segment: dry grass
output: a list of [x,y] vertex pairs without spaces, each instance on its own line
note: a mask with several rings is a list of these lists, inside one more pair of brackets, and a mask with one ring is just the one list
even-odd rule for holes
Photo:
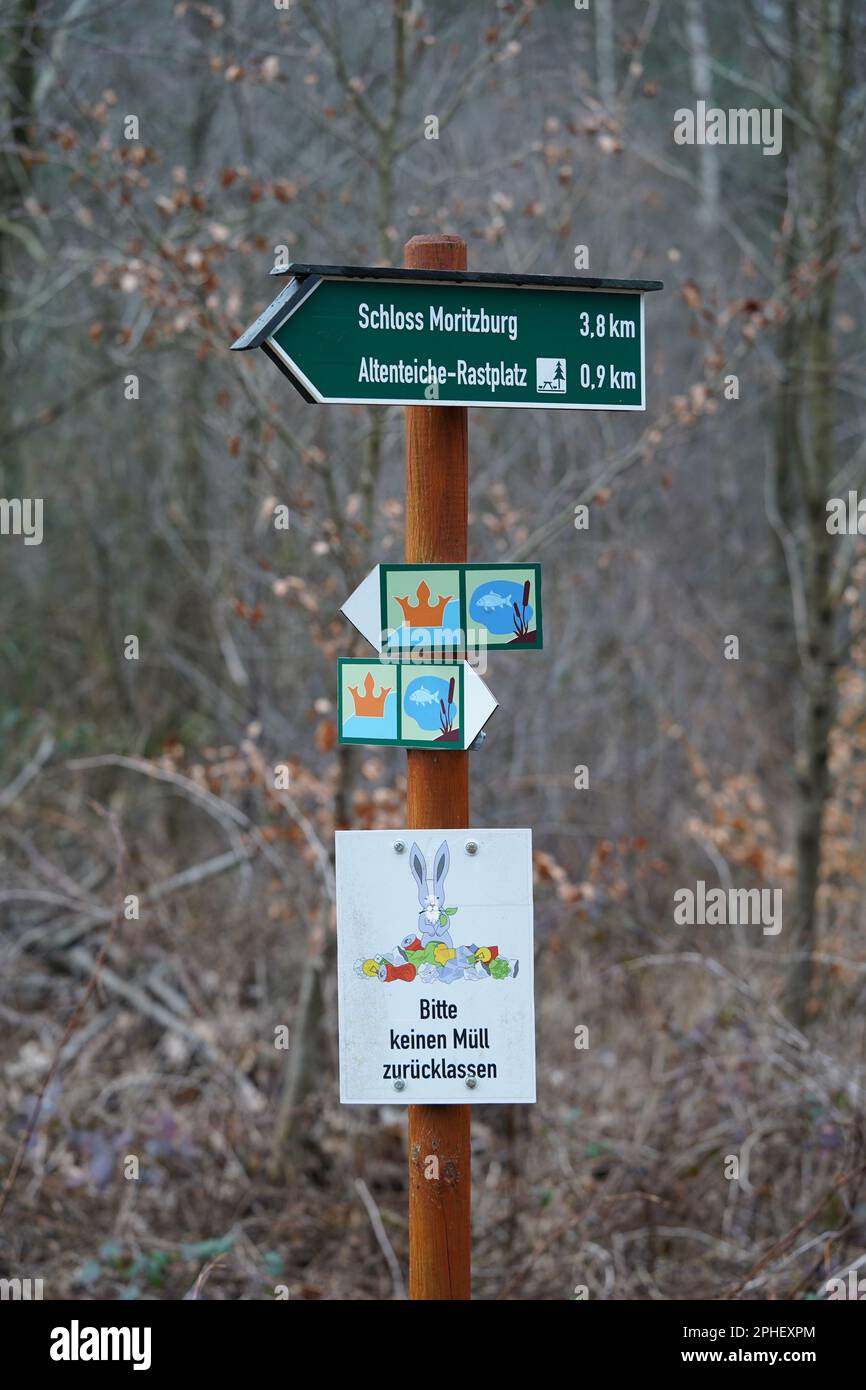
[[[166,899],[140,923],[120,922],[104,978],[99,979],[67,1040],[63,1031],[86,989],[87,971],[68,954],[85,948],[93,957],[104,923],[74,943],[48,948],[45,935],[84,915],[17,901],[4,939],[2,1156],[7,1176],[53,1062],[57,1062],[3,1217],[2,1272],[43,1277],[48,1297],[269,1298],[283,1284],[292,1298],[393,1298],[401,1289],[383,1244],[406,1266],[405,1125],[403,1111],[338,1106],[333,980],[326,981],[314,1090],[304,1103],[283,1174],[268,1171],[286,1056],[273,1048],[274,1027],[292,1021],[306,920],[317,885],[301,882],[290,908],[268,862],[256,855],[231,871]],[[773,1006],[779,966],[763,946],[730,943],[714,929],[643,929],[639,950],[622,934],[620,909],[603,910],[590,926],[540,886],[537,907],[539,1105],[477,1108],[473,1125],[474,1287],[477,1298],[568,1299],[584,1284],[592,1299],[787,1298],[811,1296],[862,1253],[866,1224],[863,1108],[864,1034],[856,971],[832,966],[821,976],[817,1014],[807,1038],[788,1026]],[[39,855],[53,841],[53,860],[9,855],[10,881],[43,884],[83,841],[43,803]],[[137,866],[143,878],[177,872],[141,804],[154,858]],[[111,858],[109,831],[91,815],[90,874]],[[728,1155],[740,1157],[739,1182],[724,1177]],[[575,1027],[589,1026],[590,1048],[575,1049]],[[128,1155],[140,1160],[138,1181],[123,1177]]]

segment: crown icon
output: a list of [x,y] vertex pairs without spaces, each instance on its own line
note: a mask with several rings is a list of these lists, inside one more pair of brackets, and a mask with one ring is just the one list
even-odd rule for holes
[[416,596],[418,601],[415,605],[410,604],[408,596],[394,598],[403,611],[405,621],[414,627],[437,627],[442,625],[445,607],[453,596],[440,596],[434,605],[429,602],[431,590],[423,579],[417,587]]
[[392,688],[381,687],[377,694],[373,695],[374,679],[372,672],[368,672],[364,680],[364,692],[363,696],[357,687],[348,687],[354,701],[355,715],[377,718],[383,717],[386,698],[391,692]]

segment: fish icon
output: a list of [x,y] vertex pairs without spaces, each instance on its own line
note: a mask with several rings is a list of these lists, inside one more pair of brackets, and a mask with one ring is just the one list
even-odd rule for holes
[[425,687],[422,686],[412,692],[408,697],[411,702],[420,705],[427,705],[436,703],[437,699],[436,695]]
[[511,606],[509,599],[494,591],[490,591],[477,600],[477,607],[489,611],[499,608],[507,608]]

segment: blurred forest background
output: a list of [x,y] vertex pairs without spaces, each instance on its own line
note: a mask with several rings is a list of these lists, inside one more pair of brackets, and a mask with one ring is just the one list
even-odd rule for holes
[[[825,504],[865,481],[864,158],[866,12],[852,0],[594,0],[582,11],[569,0],[218,0],[1,0],[0,301],[2,496],[44,498],[44,542],[0,536],[0,1166],[0,1275],[44,1278],[45,1297],[178,1298],[377,1298],[400,1296],[406,1256],[405,1112],[337,1104],[333,829],[400,826],[406,763],[401,751],[336,748],[335,658],[364,652],[338,607],[376,561],[403,558],[403,419],[400,409],[307,406],[261,354],[230,355],[227,347],[284,284],[267,278],[281,247],[296,261],[400,265],[404,240],[418,232],[459,232],[474,270],[574,274],[575,246],[588,246],[590,274],[665,280],[647,302],[648,412],[472,412],[470,560],[538,559],[544,564],[546,649],[538,658],[489,662],[499,708],[472,763],[474,824],[534,828],[539,1105],[474,1109],[474,1292],[481,1299],[641,1298],[807,1298],[866,1255],[863,840],[866,781],[866,547],[859,536],[828,535]],[[710,886],[783,889],[784,930],[675,925],[673,893],[702,879]],[[674,143],[675,111],[697,104],[784,110],[782,151]],[[123,915],[127,895],[140,895],[139,920]]]

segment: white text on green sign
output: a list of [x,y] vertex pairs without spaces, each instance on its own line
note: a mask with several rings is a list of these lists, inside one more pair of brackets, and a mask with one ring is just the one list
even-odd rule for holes
[[586,288],[577,280],[552,285],[423,281],[406,278],[360,278],[360,271],[349,278],[314,273],[296,281],[235,346],[261,346],[310,401],[337,403],[411,404],[634,410],[645,409],[645,370],[643,290]]

